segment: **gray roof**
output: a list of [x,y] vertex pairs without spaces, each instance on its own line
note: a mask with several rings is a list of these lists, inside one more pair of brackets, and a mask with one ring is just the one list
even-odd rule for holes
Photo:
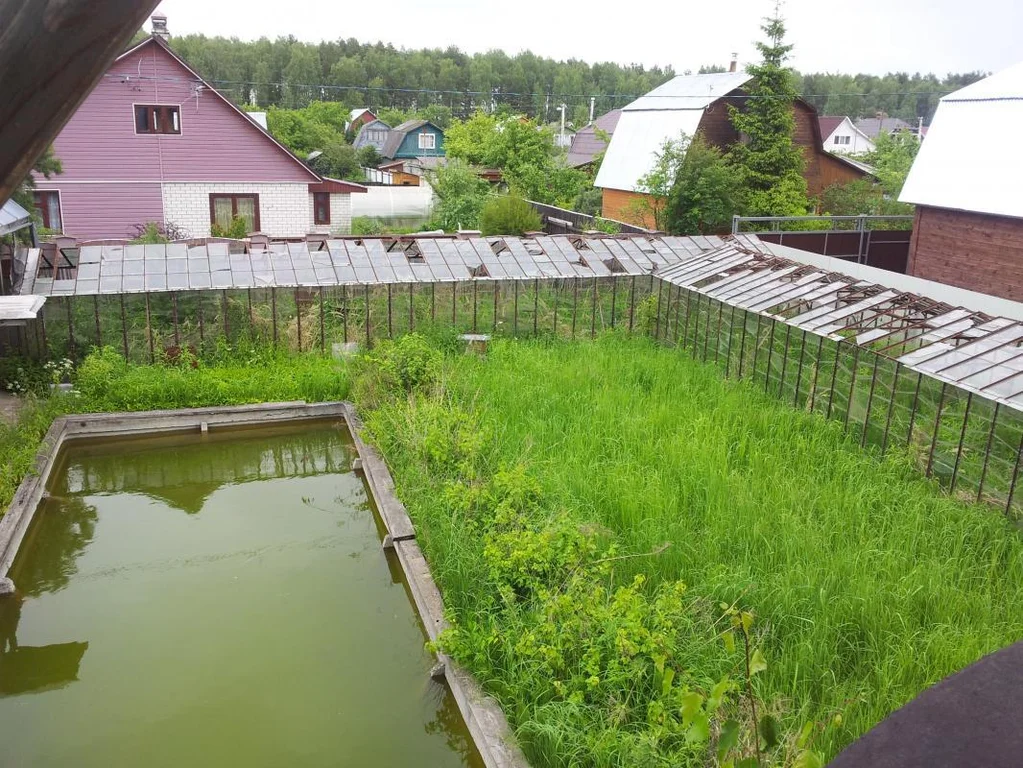
[[59,296],[280,287],[362,285],[445,282],[473,280],[525,280],[551,278],[608,277],[613,274],[647,276],[722,244],[719,237],[596,237],[564,236],[455,238],[451,237],[356,238],[328,240],[321,246],[304,242],[271,244],[268,250],[257,249],[244,242],[212,242],[193,248],[182,242],[162,245],[97,245],[63,249],[62,262],[74,266],[60,270],[55,280],[49,260],[40,257],[39,249],[29,249],[29,269],[21,293],[45,296]]
[[389,125],[382,120],[376,119],[363,124],[360,128],[353,142],[353,146],[357,149],[367,146],[374,146],[379,152],[383,149],[386,142],[386,138],[383,140],[369,139],[369,131],[379,131],[388,132],[391,130]]
[[906,122],[898,118],[865,118],[854,121],[855,127],[867,136],[872,139],[876,138],[881,132],[888,133],[895,132],[903,130],[916,131],[917,127]]
[[592,123],[579,130],[574,136],[566,160],[567,165],[571,167],[579,167],[593,162],[596,156],[607,149],[607,144],[597,136],[597,128],[611,136],[614,132],[622,113],[622,109],[616,109],[600,117]]
[[0,236],[12,233],[31,225],[31,214],[15,201],[12,199],[6,202],[0,209]]
[[[427,124],[432,125],[428,120],[409,120],[392,129],[388,135],[387,139],[381,152],[384,157],[393,158],[400,147],[403,140],[407,134]],[[441,131],[437,126],[433,126],[436,130]]]

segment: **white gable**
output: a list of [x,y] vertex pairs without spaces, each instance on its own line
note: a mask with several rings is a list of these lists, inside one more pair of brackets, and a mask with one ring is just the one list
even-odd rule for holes
[[1023,124],[1023,62],[942,98],[900,196],[901,201],[922,205],[1023,218],[1023,197],[1017,181],[1023,174],[1023,155],[1006,148],[1006,143],[992,139],[993,135]]

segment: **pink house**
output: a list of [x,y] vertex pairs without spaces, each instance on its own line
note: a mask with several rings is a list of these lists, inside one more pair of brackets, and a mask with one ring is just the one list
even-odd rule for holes
[[131,238],[137,226],[150,222],[172,224],[191,237],[210,236],[212,223],[227,227],[235,215],[245,218],[251,231],[275,237],[299,237],[311,233],[347,233],[351,226],[351,194],[367,191],[362,185],[322,178],[299,160],[252,119],[216,91],[170,49],[162,37],[155,34],[119,57],[60,133],[53,146],[64,167],[62,175],[36,179],[36,202],[45,226],[79,239]]

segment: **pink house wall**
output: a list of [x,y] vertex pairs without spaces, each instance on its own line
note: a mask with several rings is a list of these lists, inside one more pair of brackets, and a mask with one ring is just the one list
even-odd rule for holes
[[[155,40],[150,40],[114,63],[54,141],[54,149],[63,166],[63,173],[50,179],[37,178],[38,190],[60,190],[65,233],[81,238],[119,237],[131,234],[132,224],[163,220],[162,182],[242,182],[307,184],[320,179],[184,67]],[[136,135],[134,124],[134,104],[180,105],[181,135]]]

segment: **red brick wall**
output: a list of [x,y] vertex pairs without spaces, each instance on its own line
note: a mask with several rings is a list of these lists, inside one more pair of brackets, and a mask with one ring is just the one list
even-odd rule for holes
[[1023,219],[917,206],[908,269],[911,275],[1023,302]]

